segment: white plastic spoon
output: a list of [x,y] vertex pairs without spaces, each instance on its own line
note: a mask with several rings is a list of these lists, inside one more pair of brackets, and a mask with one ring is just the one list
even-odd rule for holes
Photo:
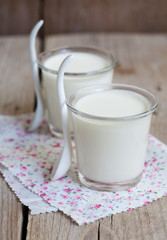
[[33,75],[35,92],[37,100],[37,104],[33,120],[32,121],[29,128],[29,131],[33,131],[37,129],[43,119],[44,115],[44,106],[43,101],[40,84],[38,67],[37,60],[36,48],[35,46],[36,42],[36,38],[39,30],[43,24],[45,22],[42,20],[40,20],[34,27],[31,32],[30,37],[30,54],[33,70]]
[[64,146],[62,151],[59,157],[56,161],[53,167],[53,169],[51,175],[51,180],[56,180],[64,176],[68,170],[70,166],[71,162],[72,154],[72,149],[70,131],[68,122],[68,112],[65,100],[64,83],[64,75],[66,67],[71,59],[72,57],[72,55],[67,56],[60,66],[59,71],[58,69],[57,84],[58,96],[59,100],[59,104],[61,111],[61,115],[63,130],[64,142]]

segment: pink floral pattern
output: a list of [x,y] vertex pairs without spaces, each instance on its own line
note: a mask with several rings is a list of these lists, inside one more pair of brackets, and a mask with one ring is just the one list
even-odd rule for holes
[[79,225],[92,222],[98,219],[117,213],[130,210],[137,207],[142,206],[167,194],[167,150],[167,146],[152,136],[149,137],[146,160],[141,182],[135,187],[126,191],[118,192],[102,192],[89,189],[80,184],[78,178],[75,158],[73,159],[71,167],[66,176],[54,182],[49,181],[49,177],[52,170],[53,164],[57,159],[62,148],[63,142],[51,136],[48,130],[47,122],[43,121],[37,132],[30,133],[26,130],[31,120],[32,116],[27,114],[13,117],[0,116],[0,162],[3,166],[7,167],[12,174],[16,176],[22,186],[32,192],[39,196],[40,199],[44,199],[51,207],[59,209],[76,221]]
[[31,210],[31,213],[32,215],[37,214],[49,212],[57,212],[58,209],[50,205],[39,196],[23,186],[18,180],[15,176],[11,175],[11,172],[0,164],[0,171],[3,175],[5,180],[14,192],[21,202]]

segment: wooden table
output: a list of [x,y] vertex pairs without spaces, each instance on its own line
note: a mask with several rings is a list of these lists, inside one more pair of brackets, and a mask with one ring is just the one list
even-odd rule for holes
[[[0,239],[5,240],[66,240],[107,240],[111,239],[116,240],[167,240],[167,197],[164,197],[145,206],[126,212],[102,219],[86,226],[78,226],[68,217],[61,212],[36,215],[32,216],[27,207],[23,206],[8,186],[1,175],[0,178]],[[75,34],[73,35],[64,35],[50,36],[45,39],[45,50],[64,45],[84,45],[95,46],[108,51],[117,56],[120,62],[115,71],[114,82],[119,83],[126,83],[136,85],[147,89],[157,96],[159,104],[158,111],[153,115],[151,131],[152,134],[167,144],[167,34],[158,35],[126,34]],[[31,66],[29,56],[29,40],[28,36],[0,37],[0,114],[5,114],[14,115],[33,111],[34,103],[34,93]]]

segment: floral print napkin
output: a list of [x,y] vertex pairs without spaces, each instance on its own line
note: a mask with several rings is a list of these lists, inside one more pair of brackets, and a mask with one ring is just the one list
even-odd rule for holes
[[[116,192],[105,192],[92,190],[81,185],[78,179],[76,161],[74,156],[71,167],[66,176],[54,182],[49,180],[53,165],[60,153],[62,148],[63,142],[57,139],[50,134],[48,129],[47,120],[43,121],[37,132],[29,133],[27,129],[32,118],[33,114],[26,114],[13,117],[4,116],[0,116],[0,170],[9,184],[20,200],[32,210],[32,213],[40,213],[60,210],[69,216],[80,225],[92,222],[101,218],[142,206],[167,194],[167,146],[152,136],[149,137],[145,165],[141,182],[136,186],[126,191]],[[29,196],[32,201],[25,201],[26,196]],[[39,203],[40,209],[34,207]],[[22,189],[28,190],[25,193]]]
[[27,188],[25,188],[15,176],[11,175],[11,171],[1,165],[0,163],[0,171],[2,174],[5,180],[14,192],[21,202],[31,210],[31,214],[33,215],[36,214],[50,212],[57,212],[58,209],[54,207],[53,207],[46,202],[39,196],[35,194]]

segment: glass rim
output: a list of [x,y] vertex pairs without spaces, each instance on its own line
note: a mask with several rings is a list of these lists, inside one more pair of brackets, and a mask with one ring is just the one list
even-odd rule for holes
[[[92,85],[91,87],[87,87],[82,89],[76,93],[72,94],[69,98],[66,99],[66,104],[69,109],[70,110],[77,115],[81,117],[94,120],[107,121],[119,121],[117,122],[124,121],[129,121],[142,118],[153,113],[157,108],[158,107],[158,103],[156,97],[151,93],[149,91],[139,87],[131,85],[125,84],[100,84],[98,85]],[[81,111],[77,109],[72,105],[74,101],[77,102],[80,98],[85,96],[91,93],[94,93],[102,91],[110,90],[112,89],[125,90],[135,92],[141,95],[147,99],[151,104],[148,110],[141,113],[124,117],[106,117],[89,114]],[[80,94],[83,96],[78,97],[75,95],[79,95]],[[86,92],[87,92],[87,94],[83,94]],[[149,99],[150,97],[150,101]]]
[[91,53],[96,55],[101,56],[109,61],[109,65],[106,67],[93,71],[77,73],[73,72],[67,72],[66,71],[65,76],[89,76],[98,74],[106,72],[112,69],[118,64],[118,60],[115,58],[114,58],[112,54],[108,54],[107,52],[100,50],[96,48],[90,47],[83,47],[85,46],[79,47],[80,46],[74,47],[69,47],[65,46],[65,47],[56,48],[48,51],[45,51],[39,54],[37,58],[37,63],[39,67],[40,68],[45,71],[57,75],[58,71],[52,70],[44,66],[42,60],[45,57],[54,55],[60,53],[65,53],[69,52],[69,54],[70,56],[72,52],[80,52]]

